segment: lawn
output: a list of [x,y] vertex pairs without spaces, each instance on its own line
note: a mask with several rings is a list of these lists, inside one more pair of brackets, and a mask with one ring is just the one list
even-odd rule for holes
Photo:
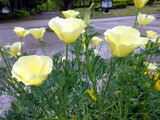
[[[92,18],[102,18],[113,17],[122,16],[126,16],[135,15],[136,13],[136,8],[133,6],[128,6],[127,8],[121,9],[110,9],[110,12],[113,14],[109,15],[104,15],[102,11],[93,11]],[[160,11],[158,11],[156,10],[160,8],[160,6],[158,5],[154,5],[150,6],[146,6],[144,7],[139,11],[142,13],[149,14],[153,14],[160,13]],[[76,10],[80,12],[81,12],[82,17],[85,13],[86,9],[82,8],[77,8],[79,9],[74,9]]]

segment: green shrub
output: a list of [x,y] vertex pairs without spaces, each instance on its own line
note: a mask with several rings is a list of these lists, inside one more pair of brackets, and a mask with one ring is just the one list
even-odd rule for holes
[[34,7],[33,9],[31,9],[30,13],[31,15],[35,15],[39,13],[37,11]]
[[37,11],[38,13],[42,13],[42,12],[47,10],[47,4],[46,3],[42,3],[44,4],[37,5]]
[[11,19],[13,19],[13,13],[9,13],[5,14],[4,13],[0,13],[0,21],[5,21]]
[[113,4],[118,3],[123,3],[127,1],[125,0],[113,0]]
[[127,5],[134,5],[134,1],[132,0],[128,0],[126,1]]
[[0,21],[4,21],[12,19],[19,19],[24,18],[30,16],[30,13],[24,10],[17,10],[13,13],[9,13],[5,14],[4,13],[0,13]]
[[53,11],[61,9],[58,7],[60,6],[55,5],[58,4],[54,2],[56,1],[48,0],[48,9],[51,10],[55,10]]
[[16,19],[24,18],[30,16],[30,13],[28,11],[22,10],[17,10],[13,13],[13,17]]
[[155,1],[153,4],[157,5],[158,3],[160,6],[160,1]]
[[150,0],[146,3],[149,5],[151,5],[156,1],[158,0],[156,0]]
[[100,7],[101,9],[101,4],[99,3],[95,3],[95,6],[94,4],[93,8],[95,11],[99,10]]
[[121,8],[127,8],[127,4],[124,2],[120,3],[114,3],[113,6],[114,9]]

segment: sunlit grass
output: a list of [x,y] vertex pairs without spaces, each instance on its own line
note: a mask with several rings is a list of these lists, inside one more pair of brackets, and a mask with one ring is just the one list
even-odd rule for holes
[[[111,14],[109,15],[105,15],[104,16],[103,11],[93,11],[92,16],[92,18],[105,18],[110,17],[125,16],[136,15],[136,8],[133,6],[128,6],[127,8],[121,9],[110,9]],[[160,13],[160,11],[157,11],[158,7],[159,9],[160,7],[159,5],[154,5],[152,6],[145,6],[144,8],[140,9],[141,14],[142,13],[149,14],[153,14]],[[81,12],[82,17],[85,13],[86,9],[82,8],[77,8],[79,9],[75,9],[80,12]]]

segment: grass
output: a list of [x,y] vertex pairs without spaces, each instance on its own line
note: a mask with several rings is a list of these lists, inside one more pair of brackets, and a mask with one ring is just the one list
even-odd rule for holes
[[[136,15],[136,8],[133,6],[128,6],[127,8],[121,9],[110,9],[110,12],[113,14],[109,15],[104,15],[102,11],[93,11],[92,19],[93,18],[105,18],[112,17],[123,16],[127,16]],[[141,13],[149,14],[153,14],[160,13],[160,11],[158,11],[156,10],[160,8],[160,6],[158,5],[154,5],[150,6],[146,6],[141,9],[140,10]],[[84,16],[86,9],[82,8],[77,8],[79,9],[75,9],[80,12],[82,16]]]

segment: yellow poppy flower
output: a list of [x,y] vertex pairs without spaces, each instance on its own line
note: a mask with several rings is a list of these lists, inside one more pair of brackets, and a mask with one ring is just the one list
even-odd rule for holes
[[151,120],[151,117],[146,113],[144,113],[143,116],[144,120]]
[[139,24],[143,26],[148,24],[155,20],[155,17],[150,15],[146,16],[148,15],[144,14],[139,13],[138,17],[137,15],[137,20]]
[[92,88],[91,90],[87,90],[86,93],[88,93],[90,97],[91,97],[93,101],[96,101],[97,99],[95,95],[94,96],[94,92]]
[[95,55],[99,55],[101,53],[99,51],[95,49],[94,52]]
[[[21,55],[21,46],[22,48],[21,43],[21,42],[16,42],[11,45],[7,45],[6,47],[10,49],[9,50],[8,53],[15,58],[16,58]],[[22,43],[23,46],[24,43]]]
[[148,64],[147,69],[149,71],[155,71],[157,68],[157,64],[155,63],[148,63],[150,64],[146,63],[144,64]]
[[156,73],[154,76],[154,80],[156,80],[156,82],[154,88],[155,90],[160,91],[160,81],[159,76],[160,78],[160,72]]
[[155,90],[160,91],[160,80],[158,80],[155,85],[154,88]]
[[30,56],[26,56],[20,57],[16,63],[14,64],[11,72],[13,77],[17,79],[17,80],[22,82],[26,85],[36,85],[34,86],[40,85],[45,79],[46,81],[46,79],[48,75],[52,70],[53,63],[52,59],[47,56],[40,56],[36,55],[32,55]]
[[24,29],[25,28],[20,27],[16,27],[12,30],[16,33],[17,36],[22,38],[23,37],[24,37],[29,34],[29,31]]
[[150,0],[134,0],[135,6],[137,8],[141,8]]
[[73,43],[80,35],[86,26],[84,23],[84,21],[76,18],[70,18],[64,19],[57,17],[52,19],[49,22],[49,27],[56,33],[60,40],[61,40],[68,44]]
[[158,80],[160,76],[160,72],[156,73],[154,76],[154,80]]
[[155,36],[156,34],[157,36],[157,33],[153,31],[146,31],[148,37],[151,38]]
[[72,10],[68,10],[66,11],[62,11],[62,13],[65,17],[66,18],[74,18],[78,16],[79,14],[79,12],[77,11]]
[[39,28],[29,29],[29,31],[35,39],[42,39],[42,37],[43,37],[46,30],[44,29],[46,28],[41,27],[43,28]]
[[131,27],[125,26],[119,26],[115,27],[111,29],[109,29],[104,33],[106,41],[108,42],[111,48],[113,54],[118,57],[122,57],[126,56],[132,52],[137,48],[142,45],[146,44],[147,40],[146,42],[145,38],[140,37],[140,32],[136,29]]
[[93,37],[91,40],[93,45],[96,46],[101,42],[102,42],[102,39],[98,37],[94,36],[96,37]]
[[160,36],[156,36],[158,35],[155,36],[151,39],[150,40],[155,43],[158,42],[156,43],[160,43]]

